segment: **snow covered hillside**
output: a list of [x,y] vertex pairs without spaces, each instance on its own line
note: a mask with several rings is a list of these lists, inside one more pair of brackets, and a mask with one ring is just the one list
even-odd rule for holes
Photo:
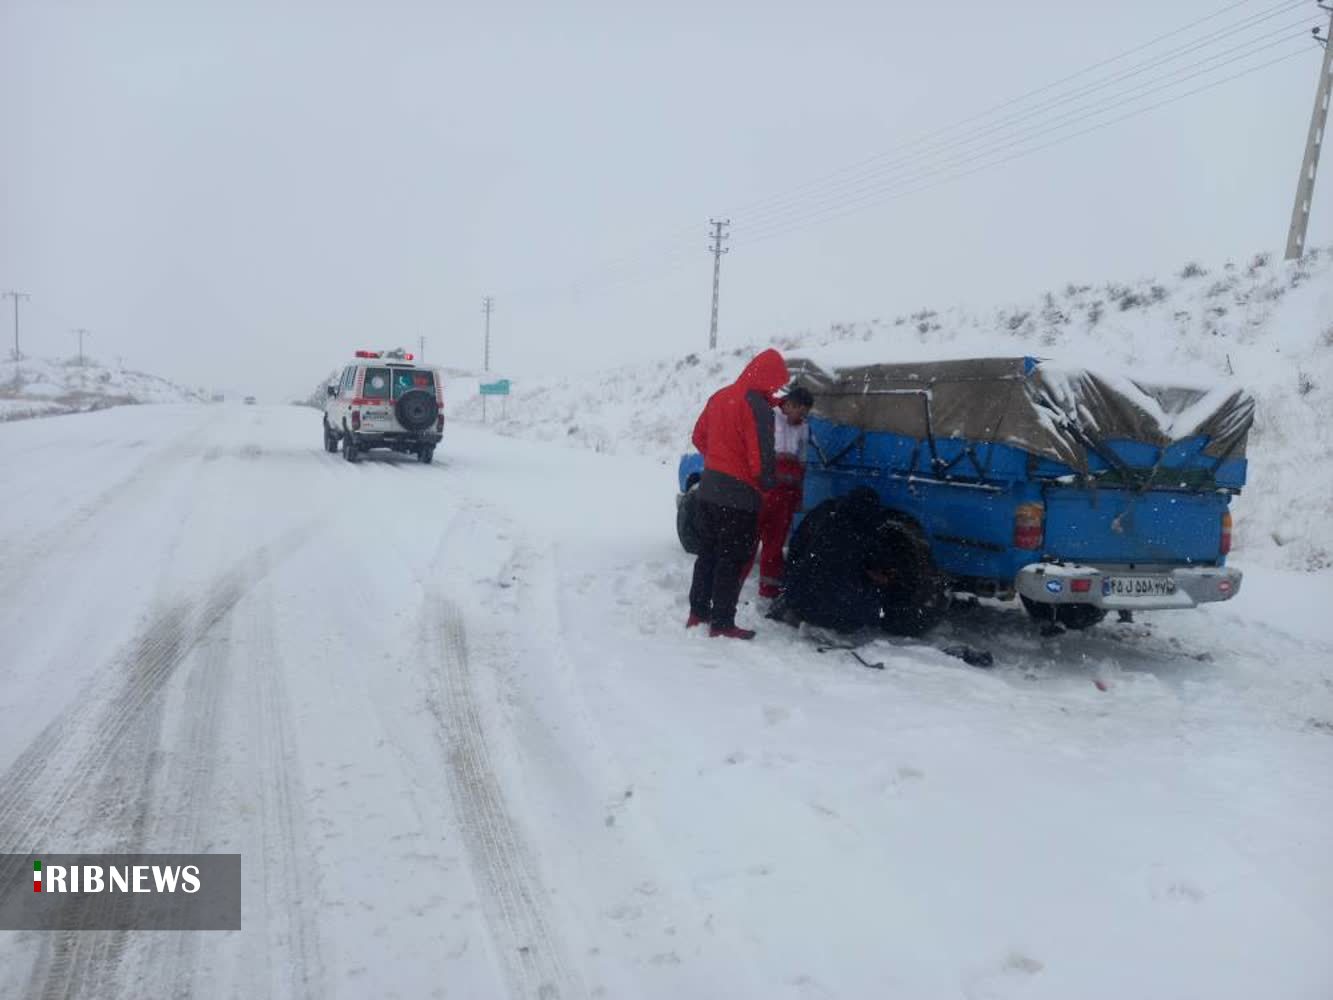
[[[1030,354],[1076,365],[1126,370],[1164,380],[1214,381],[1233,378],[1257,396],[1258,412],[1249,447],[1249,486],[1237,503],[1236,546],[1241,560],[1283,568],[1324,569],[1333,566],[1333,262],[1333,248],[1323,248],[1290,265],[1266,254],[1217,266],[1188,263],[1172,276],[1106,284],[1073,283],[1029,301],[982,312],[964,309],[924,310],[800,332],[726,351],[706,352],[589,374],[517,381],[503,420],[492,404],[491,424],[502,433],[536,439],[570,441],[599,451],[645,454],[670,462],[687,446],[688,433],[702,403],[713,390],[734,377],[754,350],[765,345],[836,364],[996,355]],[[474,385],[459,383],[447,397],[453,419],[479,421],[482,407]]]
[[206,398],[202,392],[178,385],[160,377],[119,367],[108,367],[90,358],[81,366],[75,361],[25,357],[20,363],[8,358],[0,362],[0,421],[96,410],[118,405],[141,403],[176,403],[203,402]]

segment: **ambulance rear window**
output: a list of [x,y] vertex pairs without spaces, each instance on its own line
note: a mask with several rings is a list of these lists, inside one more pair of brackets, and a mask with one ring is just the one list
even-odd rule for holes
[[363,398],[374,399],[388,399],[390,395],[390,371],[386,368],[367,368],[364,378],[362,394]]
[[394,399],[398,398],[404,393],[413,389],[420,389],[434,394],[435,386],[433,372],[429,370],[417,369],[395,368],[393,372],[393,387],[392,394]]

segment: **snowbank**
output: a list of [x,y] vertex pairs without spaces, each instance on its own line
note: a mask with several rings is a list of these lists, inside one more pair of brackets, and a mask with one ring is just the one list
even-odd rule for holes
[[[1150,381],[1206,385],[1234,378],[1255,396],[1259,407],[1249,447],[1250,485],[1237,503],[1236,547],[1240,560],[1282,568],[1321,569],[1333,567],[1333,248],[1324,248],[1294,263],[1276,262],[1267,254],[1209,269],[1191,262],[1170,278],[1098,285],[1071,284],[1030,301],[979,312],[959,308],[916,312],[792,334],[740,347],[585,374],[516,381],[503,414],[493,400],[489,420],[500,433],[532,439],[570,441],[597,451],[648,454],[670,461],[686,447],[694,418],[709,393],[734,377],[754,350],[769,345],[831,365],[1028,353],[1076,366],[1130,373]],[[480,421],[482,409],[474,384],[460,381],[446,394],[452,419]]]
[[203,402],[207,398],[201,391],[189,389],[154,375],[118,368],[110,368],[90,359],[82,365],[72,360],[58,360],[27,357],[17,363],[12,359],[0,360],[0,421],[103,409],[113,406],[140,403],[180,403]]

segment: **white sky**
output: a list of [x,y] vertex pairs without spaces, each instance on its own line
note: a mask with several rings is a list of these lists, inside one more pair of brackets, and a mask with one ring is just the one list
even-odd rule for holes
[[[409,344],[425,334],[428,360],[470,368],[481,361],[481,295],[495,294],[493,371],[520,376],[686,352],[706,346],[711,279],[707,217],[731,214],[734,250],[723,262],[723,344],[932,306],[1003,303],[1072,280],[1097,282],[1167,273],[1191,257],[1211,261],[1282,248],[1319,65],[1319,47],[1294,37],[1322,18],[1311,0],[1152,71],[1026,120],[1029,127],[1240,45],[1292,40],[1126,106],[1130,110],[1298,49],[1306,54],[1149,114],[951,183],[888,200],[847,203],[848,189],[821,184],[800,192],[777,221],[846,206],[846,217],[747,245],[745,205],[836,172],[1228,6],[1228,0],[894,4],[875,2],[615,3],[230,3],[0,1],[0,288],[31,292],[23,348],[46,356],[72,352],[71,326],[91,327],[90,352],[191,383],[278,398],[302,393],[356,348]],[[1042,94],[1047,101],[1280,5],[1254,0],[1154,48]],[[1333,179],[1321,178],[1309,243],[1333,243]],[[1017,125],[979,137],[960,156],[1012,143]],[[948,152],[902,165],[908,178],[936,177]],[[639,269],[607,270],[614,257],[647,252]],[[12,337],[7,301],[0,313],[0,345]],[[751,209],[751,232],[767,232]]]

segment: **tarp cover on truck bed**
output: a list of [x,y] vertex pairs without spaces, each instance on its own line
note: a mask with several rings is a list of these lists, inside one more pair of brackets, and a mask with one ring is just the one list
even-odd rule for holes
[[1022,357],[875,365],[824,370],[808,360],[789,361],[794,379],[810,388],[816,397],[815,414],[835,423],[922,439],[956,438],[1007,444],[1056,461],[1087,474],[1089,452],[1108,453],[1107,442],[1129,440],[1164,448],[1190,438],[1206,438],[1203,453],[1219,460],[1243,458],[1254,411],[1253,398],[1233,385],[1209,389],[1159,385],[1122,376],[1106,375]]

